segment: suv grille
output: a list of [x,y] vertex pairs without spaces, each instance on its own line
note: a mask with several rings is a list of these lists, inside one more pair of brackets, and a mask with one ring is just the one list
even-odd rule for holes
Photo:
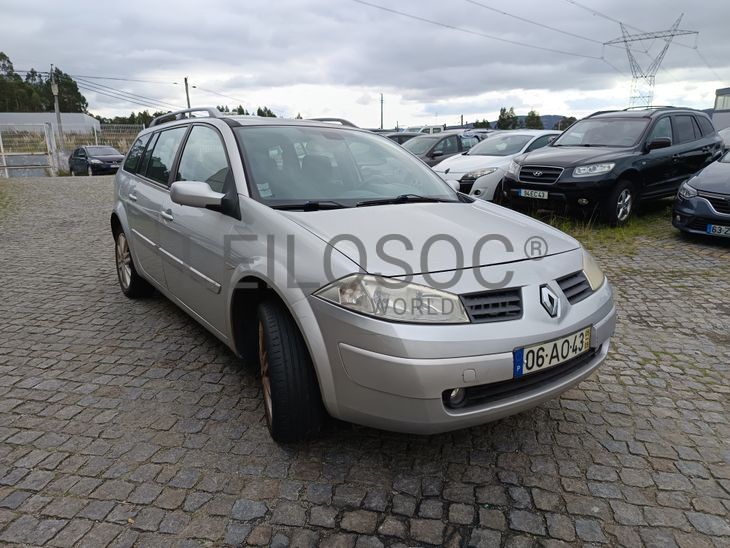
[[730,196],[725,196],[714,194],[699,192],[698,195],[703,198],[710,202],[713,208],[718,212],[724,214],[730,214]]
[[546,166],[529,165],[525,165],[521,167],[519,175],[519,181],[524,182],[532,183],[551,184],[555,183],[563,172],[563,168]]
[[593,292],[589,283],[585,275],[581,270],[577,272],[557,280],[557,282],[563,292],[571,305],[579,302],[591,295]]
[[462,302],[470,318],[473,323],[484,323],[510,320],[520,318],[522,314],[521,289],[513,289],[483,292],[461,295]]

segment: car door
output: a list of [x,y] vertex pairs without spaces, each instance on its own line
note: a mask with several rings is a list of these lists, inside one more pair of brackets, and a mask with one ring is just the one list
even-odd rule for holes
[[168,197],[169,184],[177,151],[187,130],[187,125],[157,132],[150,140],[140,164],[134,183],[130,185],[129,194],[132,215],[129,221],[141,267],[147,275],[164,287],[166,282],[160,245],[161,234],[160,225],[162,221],[161,213]]
[[74,164],[74,169],[76,173],[85,173],[87,169],[88,165],[87,160],[87,154],[84,148],[77,149],[77,153]]
[[702,136],[698,126],[694,118],[691,114],[678,114],[673,116],[673,121],[675,140],[678,145],[675,158],[677,164],[679,180],[685,180],[692,176],[704,166],[707,155],[707,151],[703,149]]
[[[681,180],[679,173],[679,163],[676,156],[679,150],[675,142],[672,117],[668,115],[659,118],[655,121],[647,136],[644,147],[644,153],[640,159],[644,186],[643,193],[645,197],[656,196],[673,192],[679,184]],[[646,146],[657,139],[667,139],[671,142],[669,147],[646,151]]]
[[[226,306],[223,288],[225,275],[225,235],[232,233],[237,220],[227,214],[209,209],[179,205],[173,202],[167,194],[162,213],[161,238],[160,244],[163,256],[163,264],[168,290],[199,318],[223,337],[226,331]],[[174,180],[179,181],[204,181],[216,192],[235,194],[235,185],[226,149],[221,135],[215,127],[202,123],[193,126],[182,149],[179,159]]]

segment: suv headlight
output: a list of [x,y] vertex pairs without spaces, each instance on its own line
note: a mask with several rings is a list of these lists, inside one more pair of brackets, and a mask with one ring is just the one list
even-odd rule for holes
[[387,321],[415,323],[469,323],[469,318],[458,296],[422,285],[404,282],[399,280],[369,275],[353,274],[337,280],[314,293],[318,297],[350,310]]
[[698,191],[688,183],[693,179],[690,179],[682,184],[677,194],[683,199],[689,199],[698,195]]
[[590,253],[584,249],[582,249],[583,257],[583,271],[593,291],[595,291],[601,287],[606,279],[604,274]]
[[604,174],[610,172],[615,167],[615,163],[601,163],[575,167],[573,171],[573,177],[586,177]]
[[496,166],[491,168],[486,168],[480,169],[466,173],[463,177],[469,178],[473,178],[475,179],[492,173],[497,170]]
[[516,177],[520,171],[521,165],[516,162],[516,161],[512,160],[509,165],[507,169],[507,173]]

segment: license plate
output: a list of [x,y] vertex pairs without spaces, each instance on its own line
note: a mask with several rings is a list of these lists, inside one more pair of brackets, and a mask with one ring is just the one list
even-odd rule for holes
[[708,224],[706,230],[708,234],[719,236],[730,237],[730,226],[725,226]]
[[564,363],[587,352],[590,348],[591,326],[561,338],[539,344],[517,349],[513,352],[514,378],[518,378],[528,374],[535,373]]
[[549,192],[545,191],[526,189],[518,189],[519,196],[529,198],[544,199],[548,199],[548,193]]

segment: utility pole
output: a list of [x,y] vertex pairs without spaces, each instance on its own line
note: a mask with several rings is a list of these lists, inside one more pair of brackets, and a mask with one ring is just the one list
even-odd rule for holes
[[[630,98],[630,106],[652,106],[656,74],[672,41],[676,36],[691,35],[698,35],[698,31],[683,30],[678,28],[683,16],[682,13],[669,30],[667,30],[637,34],[629,34],[624,24],[620,23],[622,37],[604,43],[604,45],[624,44],[632,72],[632,80]],[[639,64],[631,48],[631,44],[637,42],[652,41],[656,39],[664,40],[665,44],[661,51],[655,56],[652,63],[647,69],[643,69]]]
[[56,117],[59,140],[59,150],[63,156],[65,151],[64,138],[61,115],[59,105],[59,96],[58,98],[59,90],[58,85],[55,79],[54,67],[51,63],[51,69],[50,73],[51,81],[51,88],[54,99],[54,108]]
[[464,124],[464,120],[463,115],[464,114],[460,115],[460,124],[463,128]]
[[380,128],[382,131],[383,127],[383,95],[381,92],[380,97]]
[[186,94],[187,106],[188,108],[192,108],[191,107],[189,92],[188,79],[187,75],[184,79],[185,92]]

